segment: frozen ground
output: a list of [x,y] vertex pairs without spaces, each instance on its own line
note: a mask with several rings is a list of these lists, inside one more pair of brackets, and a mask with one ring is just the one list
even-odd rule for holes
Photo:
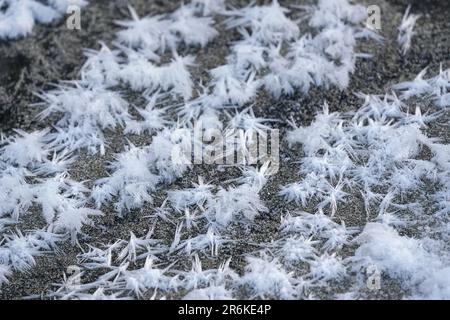
[[[195,165],[173,181],[166,181],[151,192],[153,203],[139,203],[122,218],[113,205],[121,200],[116,197],[99,207],[104,216],[93,216],[91,226],[84,225],[75,245],[71,242],[68,221],[60,219],[68,207],[78,209],[87,196],[85,207],[94,208],[90,195],[44,186],[50,192],[44,195],[32,189],[32,204],[28,207],[24,192],[12,201],[5,179],[0,187],[5,195],[0,206],[0,231],[5,238],[0,249],[0,297],[8,299],[30,297],[50,298],[60,288],[56,297],[86,298],[98,288],[105,288],[104,294],[116,294],[120,297],[192,298],[217,297],[252,298],[450,298],[448,191],[448,116],[445,93],[449,86],[444,73],[440,82],[414,83],[425,92],[418,97],[402,97],[402,90],[396,90],[406,106],[391,96],[387,102],[369,100],[363,109],[364,100],[353,93],[381,95],[391,94],[392,85],[413,79],[428,66],[426,79],[438,75],[440,66],[450,67],[449,4],[445,1],[370,1],[382,7],[382,43],[373,40],[358,40],[355,51],[373,54],[371,59],[357,59],[355,70],[346,89],[313,85],[303,93],[298,87],[293,94],[274,97],[263,88],[238,110],[252,104],[256,117],[279,120],[266,125],[281,130],[280,169],[259,191],[260,201],[268,210],[250,209],[247,215],[239,211],[244,204],[235,205],[234,215],[229,221],[222,218],[235,201],[223,200],[223,207],[215,205],[220,199],[217,188],[240,184],[230,181],[243,175],[237,167],[222,169],[212,165]],[[114,24],[114,20],[129,20],[127,1],[92,1],[82,12],[82,31],[70,31],[60,22],[35,26],[32,34],[23,39],[3,42],[0,47],[1,89],[2,125],[7,136],[15,135],[8,129],[15,127],[30,131],[43,129],[57,122],[62,116],[58,112],[43,120],[35,118],[43,106],[28,106],[41,100],[31,93],[51,89],[49,85],[63,79],[78,79],[84,61],[83,48],[100,48],[98,41],[102,41],[111,48],[117,32],[124,28]],[[116,153],[124,152],[130,141],[139,148],[153,143],[150,134],[124,134],[122,129],[105,130],[106,150],[104,155],[84,149],[73,151],[79,157],[66,168],[70,178],[93,190],[95,181],[115,171],[106,166]],[[200,79],[205,85],[212,79],[208,71],[227,62],[233,42],[243,38],[235,29],[225,30],[223,14],[211,13],[218,34],[203,47],[178,45],[179,56],[194,55],[196,64],[188,68],[197,89]],[[168,195],[167,191],[191,188],[199,176],[215,188],[205,195],[206,213],[193,202],[189,211],[198,216],[197,227],[188,228],[184,207],[179,212],[173,202],[166,202],[164,211],[160,209]],[[56,233],[68,236],[49,250],[44,247],[40,255],[29,249],[30,237],[18,237],[26,247],[11,247],[11,235],[46,228]],[[412,13],[422,15],[415,26],[411,49],[403,56],[397,42],[397,30],[408,2],[412,4]],[[27,167],[34,172],[45,162],[47,146],[43,146],[44,153],[19,161],[20,146],[8,155],[2,148],[2,177],[6,176],[6,167]],[[129,1],[141,17],[172,12],[180,6],[177,1]],[[288,184],[307,181],[306,175],[313,172],[324,177],[333,188],[329,189],[323,181],[312,185],[312,194],[291,189],[285,198],[279,191]],[[219,245],[217,254],[211,254],[209,242],[192,244],[192,253],[186,252],[186,240],[201,235],[211,236],[210,229],[227,241]],[[82,267],[81,287],[61,287],[65,275],[74,266]],[[43,208],[53,197],[66,193],[65,207],[43,215]],[[317,1],[280,1],[281,5],[291,10],[286,15],[294,21],[303,13],[292,4],[315,4]],[[146,106],[140,94],[125,86],[120,89],[124,99],[140,107]],[[100,268],[88,271],[86,263],[93,262],[80,255],[84,251],[105,259]],[[134,260],[130,231],[141,240],[142,246],[136,249],[138,255],[158,258],[152,267],[152,258]],[[324,117],[313,123],[327,101],[330,112],[340,112],[331,118]],[[321,29],[309,26],[308,19],[301,22],[298,36]],[[367,288],[368,280],[377,278],[377,270],[381,275],[379,290]],[[171,250],[178,225],[182,225],[180,242]],[[291,120],[301,127],[315,126],[311,129],[292,131]],[[316,158],[316,162],[298,164],[306,155]],[[27,175],[26,181],[33,186],[43,182]],[[168,109],[167,119],[176,121],[175,110]],[[237,9],[247,4],[243,1],[230,1]],[[170,62],[171,54],[163,53],[161,63]],[[117,272],[107,281],[101,276],[111,271]],[[417,106],[427,116],[415,115]],[[217,270],[219,266],[231,258],[229,265]],[[362,174],[363,167],[377,170]],[[132,248],[120,257],[122,248]],[[248,192],[235,196],[247,199]],[[34,260],[22,254],[32,252]],[[112,264],[108,264],[108,252],[112,255]],[[435,102],[436,95],[440,95],[440,106]],[[143,238],[154,228],[149,240]],[[321,216],[318,207],[322,207],[326,216]],[[426,137],[439,137],[439,143]],[[315,215],[301,215],[301,210]],[[346,42],[339,50],[348,49]],[[117,246],[107,247],[121,240]]]

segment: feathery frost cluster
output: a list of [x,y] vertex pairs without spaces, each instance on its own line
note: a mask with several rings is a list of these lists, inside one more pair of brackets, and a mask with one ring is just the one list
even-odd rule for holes
[[[298,164],[298,172],[290,175],[291,183],[281,187],[278,196],[297,208],[284,213],[271,239],[252,240],[258,224],[275,215],[260,195],[270,179],[270,163],[257,167],[240,164],[241,176],[217,185],[200,177],[190,188],[176,189],[169,184],[187,175],[191,168],[185,161],[173,161],[174,149],[181,158],[194,142],[177,129],[192,128],[194,122],[201,122],[206,129],[243,129],[255,132],[268,130],[273,120],[255,116],[250,106],[261,89],[276,97],[298,93],[307,94],[312,86],[346,88],[358,57],[371,58],[355,52],[357,41],[362,38],[381,40],[379,36],[363,28],[365,8],[345,0],[319,0],[315,5],[292,9],[306,14],[299,20],[292,19],[292,13],[275,1],[268,5],[228,9],[223,0],[195,0],[168,14],[141,17],[130,7],[131,20],[115,22],[122,27],[112,48],[101,42],[100,50],[87,50],[80,80],[60,82],[54,89],[40,93],[42,111],[39,118],[57,119],[51,128],[28,133],[20,130],[0,141],[0,285],[7,283],[12,273],[29,270],[37,263],[37,257],[54,251],[62,241],[80,245],[77,263],[82,269],[80,284],[65,275],[54,292],[46,292],[47,296],[63,299],[187,298],[192,299],[275,298],[281,299],[352,298],[369,298],[365,275],[367,270],[374,267],[382,272],[384,280],[398,282],[407,298],[450,298],[450,215],[450,147],[428,133],[427,128],[450,103],[449,71],[442,71],[434,78],[425,79],[425,70],[412,81],[394,85],[392,93],[381,96],[359,94],[362,106],[353,113],[331,112],[327,103],[309,126],[292,125],[285,139],[298,158],[286,160]],[[226,63],[209,71],[210,83],[198,85],[191,73],[196,57],[179,53],[205,47],[218,36],[214,20],[223,16],[226,28],[235,30],[240,39],[230,45]],[[104,229],[103,218],[114,215],[119,219],[139,217],[144,227],[129,232],[125,239],[117,238],[102,241],[88,238],[91,230]],[[49,22],[53,17],[39,10],[61,10],[63,1],[49,1],[46,6],[32,0],[6,1],[8,18],[20,13],[31,17],[27,21]],[[80,153],[88,153],[108,162],[105,176],[94,181],[77,181],[71,177],[71,169]],[[143,146],[130,143],[112,157],[107,137],[114,132],[148,137]],[[1,20],[0,36],[14,37],[28,33],[33,24],[19,27]],[[406,15],[400,29],[405,31],[400,41],[406,53],[415,19]],[[136,106],[128,102],[126,93],[131,91],[143,96],[144,106]],[[22,222],[35,218],[38,229],[21,232]],[[361,223],[345,222],[348,206]],[[417,106],[413,99],[431,98],[435,104]],[[244,257],[229,256],[223,252],[241,252],[244,247]],[[245,267],[239,270],[233,260],[245,260]],[[187,269],[181,260],[192,261]]]
[[402,19],[401,24],[398,29],[399,33],[398,34],[397,41],[401,49],[402,54],[405,55],[411,46],[412,38],[415,33],[413,30],[417,20],[420,18],[420,15],[414,14],[410,14],[411,5],[409,5],[406,10]]
[[[353,114],[330,113],[326,104],[323,111],[309,127],[294,128],[287,137],[290,144],[302,144],[302,154],[299,160],[299,180],[282,188],[280,194],[305,209],[313,208],[320,213],[313,216],[317,220],[324,211],[332,217],[340,217],[340,207],[357,201],[364,204],[360,209],[360,214],[366,216],[366,220],[371,221],[352,242],[361,245],[350,260],[350,270],[376,266],[393,278],[402,281],[405,289],[414,297],[441,298],[448,297],[448,286],[441,284],[442,279],[427,272],[432,268],[440,275],[447,275],[450,258],[446,234],[449,221],[447,212],[448,182],[448,145],[441,144],[437,138],[428,136],[426,132],[427,124],[437,118],[438,111],[424,116],[418,106],[413,114],[404,102],[393,95],[380,96],[362,96],[365,101],[361,108]],[[349,243],[350,235],[343,225],[340,229],[335,227],[325,238],[330,249],[339,248]],[[289,217],[289,223],[285,223],[285,228],[303,231],[301,226],[308,220],[302,217],[298,222]],[[418,239],[400,236],[398,232],[411,229],[423,230]],[[441,225],[434,233],[431,239],[429,228],[434,225]],[[430,160],[423,160],[425,149],[431,152]],[[433,195],[429,195],[425,190],[431,186],[436,190]],[[320,228],[323,222],[315,222]],[[310,235],[302,232],[302,237]],[[424,256],[422,261],[417,255]]]
[[419,98],[430,98],[438,108],[446,108],[450,107],[450,69],[444,70],[441,65],[439,74],[428,79],[424,79],[427,69],[425,69],[418,74],[414,80],[400,83],[393,86],[393,89],[399,91],[402,99]]

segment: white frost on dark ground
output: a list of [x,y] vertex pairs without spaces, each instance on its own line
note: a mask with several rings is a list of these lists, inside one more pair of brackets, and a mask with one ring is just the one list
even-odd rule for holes
[[[84,273],[96,271],[97,279],[77,286],[62,278],[58,289],[48,296],[66,299],[139,298],[149,291],[157,298],[183,291],[186,299],[267,298],[291,299],[314,298],[323,290],[344,284],[345,291],[335,291],[334,298],[364,298],[366,287],[365,279],[358,276],[373,265],[400,284],[407,298],[450,299],[450,147],[428,133],[426,124],[437,119],[439,111],[407,107],[410,98],[433,100],[437,110],[450,107],[450,70],[443,70],[435,77],[425,78],[425,70],[412,81],[395,85],[392,92],[379,96],[361,94],[361,108],[353,113],[330,113],[327,103],[310,125],[298,127],[293,123],[286,139],[292,147],[299,146],[296,162],[298,167],[296,182],[280,187],[279,196],[299,207],[282,218],[275,241],[259,245],[257,251],[247,254],[245,270],[240,276],[226,259],[215,268],[203,268],[200,254],[220,258],[222,245],[233,240],[228,228],[232,224],[248,225],[268,208],[258,194],[269,179],[266,168],[243,167],[241,177],[231,186],[211,185],[199,178],[189,189],[166,190],[166,185],[183,176],[192,166],[171,161],[172,148],[186,149],[191,140],[177,134],[177,128],[191,128],[195,121],[202,121],[212,128],[240,128],[255,130],[270,128],[270,119],[257,118],[247,106],[261,89],[277,97],[299,91],[306,94],[313,86],[346,88],[355,69],[355,59],[369,55],[355,53],[356,42],[363,37],[380,40],[377,35],[364,29],[365,8],[342,0],[319,0],[317,5],[292,10],[304,10],[314,36],[301,30],[298,22],[287,18],[288,11],[275,1],[270,5],[227,10],[223,1],[205,0],[187,4],[171,14],[141,18],[130,8],[132,20],[116,22],[124,29],[118,32],[114,50],[103,44],[99,51],[87,50],[80,80],[61,83],[56,89],[40,93],[43,117],[58,117],[53,128],[29,133],[19,131],[1,141],[0,156],[0,283],[6,283],[11,274],[32,269],[38,256],[57,249],[60,242],[69,241],[76,245],[85,225],[92,225],[108,204],[120,218],[152,201],[156,189],[167,191],[167,201],[152,216],[172,223],[174,237],[170,246],[153,235],[158,223],[145,236],[137,237],[130,229],[130,237],[97,246],[92,245],[77,257]],[[93,154],[107,154],[105,133],[119,128],[131,133],[153,135],[152,143],[139,147],[131,144],[109,164],[109,176],[99,179],[91,188],[70,178],[70,169],[81,149]],[[176,52],[179,46],[205,47],[217,35],[213,15],[225,15],[227,28],[240,30],[241,40],[232,44],[225,64],[210,71],[211,82],[195,93],[198,87],[190,73],[190,68],[195,62],[195,56],[180,57]],[[360,215],[378,216],[364,226],[348,227],[338,217],[340,205],[354,201],[364,202]],[[42,230],[20,231],[14,227],[34,205],[39,207],[46,225]],[[143,94],[148,104],[137,110],[139,118],[117,88],[118,84]],[[192,269],[180,270],[163,262],[168,255],[192,260]],[[407,50],[414,23],[405,18],[406,38],[400,44]],[[12,29],[1,33],[9,37],[29,33],[30,27]],[[165,52],[173,55],[172,61],[162,64],[160,58]],[[35,11],[25,11],[38,21],[45,22]],[[178,121],[170,120],[168,112],[178,112]],[[229,108],[242,110],[233,115]],[[22,0],[23,5],[36,2]]]
[[415,33],[413,30],[417,20],[420,18],[420,15],[414,14],[410,14],[411,6],[408,6],[404,14],[401,24],[398,29],[399,33],[398,36],[397,41],[401,49],[403,56],[410,49],[411,45],[412,38]]

